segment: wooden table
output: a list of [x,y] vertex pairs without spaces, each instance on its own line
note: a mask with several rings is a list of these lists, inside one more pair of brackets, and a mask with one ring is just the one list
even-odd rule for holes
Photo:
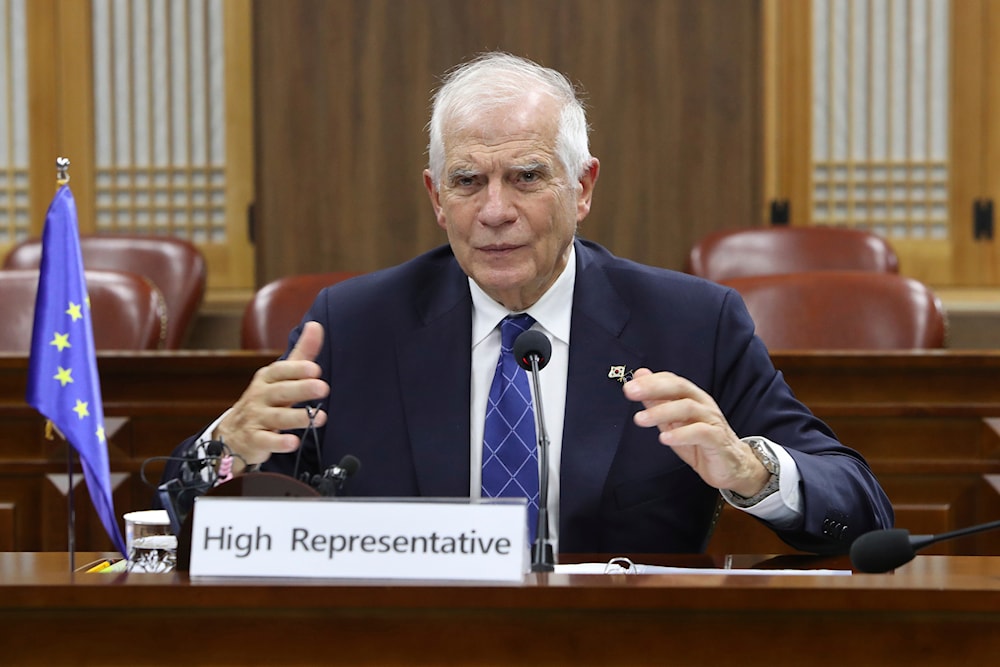
[[[71,574],[64,553],[0,553],[0,665],[165,664],[204,665],[406,664],[429,665],[813,665],[949,665],[993,665],[1000,654],[1000,558],[973,556],[921,556],[892,574],[839,576],[740,574],[738,569],[723,569],[723,557],[674,562],[720,568],[713,573],[657,575],[529,575],[523,584],[349,582],[334,580],[192,580],[185,574]],[[778,559],[744,556],[730,559],[736,567],[845,567],[845,562],[787,556]]]

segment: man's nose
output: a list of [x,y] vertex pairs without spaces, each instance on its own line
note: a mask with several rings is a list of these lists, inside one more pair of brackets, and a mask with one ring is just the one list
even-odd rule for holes
[[487,225],[500,225],[514,220],[517,216],[516,210],[513,204],[512,194],[504,183],[495,181],[489,183],[484,192],[485,199],[479,213],[480,223]]

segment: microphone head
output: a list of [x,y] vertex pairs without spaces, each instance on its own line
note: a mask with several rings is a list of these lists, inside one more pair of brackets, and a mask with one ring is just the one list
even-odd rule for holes
[[345,474],[344,478],[346,479],[352,476],[360,469],[361,465],[360,460],[354,456],[347,453],[340,461],[338,465],[343,470]]
[[532,371],[531,357],[536,356],[539,370],[546,366],[551,355],[551,342],[543,332],[536,330],[530,329],[521,333],[515,340],[513,347],[513,354],[519,365],[526,370]]
[[857,570],[867,573],[883,573],[905,564],[915,557],[916,551],[908,530],[902,529],[873,530],[860,536],[852,543],[850,550],[850,558],[852,563]]

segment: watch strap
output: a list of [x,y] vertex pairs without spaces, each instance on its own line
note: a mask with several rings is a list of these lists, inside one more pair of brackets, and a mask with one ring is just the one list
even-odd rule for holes
[[741,440],[749,445],[754,454],[762,464],[770,473],[770,477],[764,487],[758,492],[752,496],[746,497],[732,491],[720,488],[721,495],[730,503],[737,507],[742,508],[752,507],[780,489],[780,463],[765,439],[752,436]]

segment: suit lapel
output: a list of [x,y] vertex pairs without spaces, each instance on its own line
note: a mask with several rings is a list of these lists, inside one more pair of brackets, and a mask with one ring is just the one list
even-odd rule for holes
[[643,355],[622,344],[621,335],[632,314],[609,283],[604,264],[588,246],[577,242],[578,263],[572,319],[565,420],[560,467],[560,548],[568,548],[584,537],[579,533],[593,528],[578,521],[577,517],[599,517],[601,500],[608,474],[621,438],[631,421],[636,406],[624,399],[621,382],[608,377],[611,367],[620,365],[632,370],[643,365]]
[[[471,300],[466,277],[453,260],[436,277],[439,283],[426,289],[429,301],[418,306],[423,323],[414,330],[405,332],[397,340],[402,397],[420,496],[428,497],[467,497],[469,493],[470,452],[469,438],[470,428],[469,417],[471,362]],[[454,415],[454,419],[442,420],[441,415]]]

